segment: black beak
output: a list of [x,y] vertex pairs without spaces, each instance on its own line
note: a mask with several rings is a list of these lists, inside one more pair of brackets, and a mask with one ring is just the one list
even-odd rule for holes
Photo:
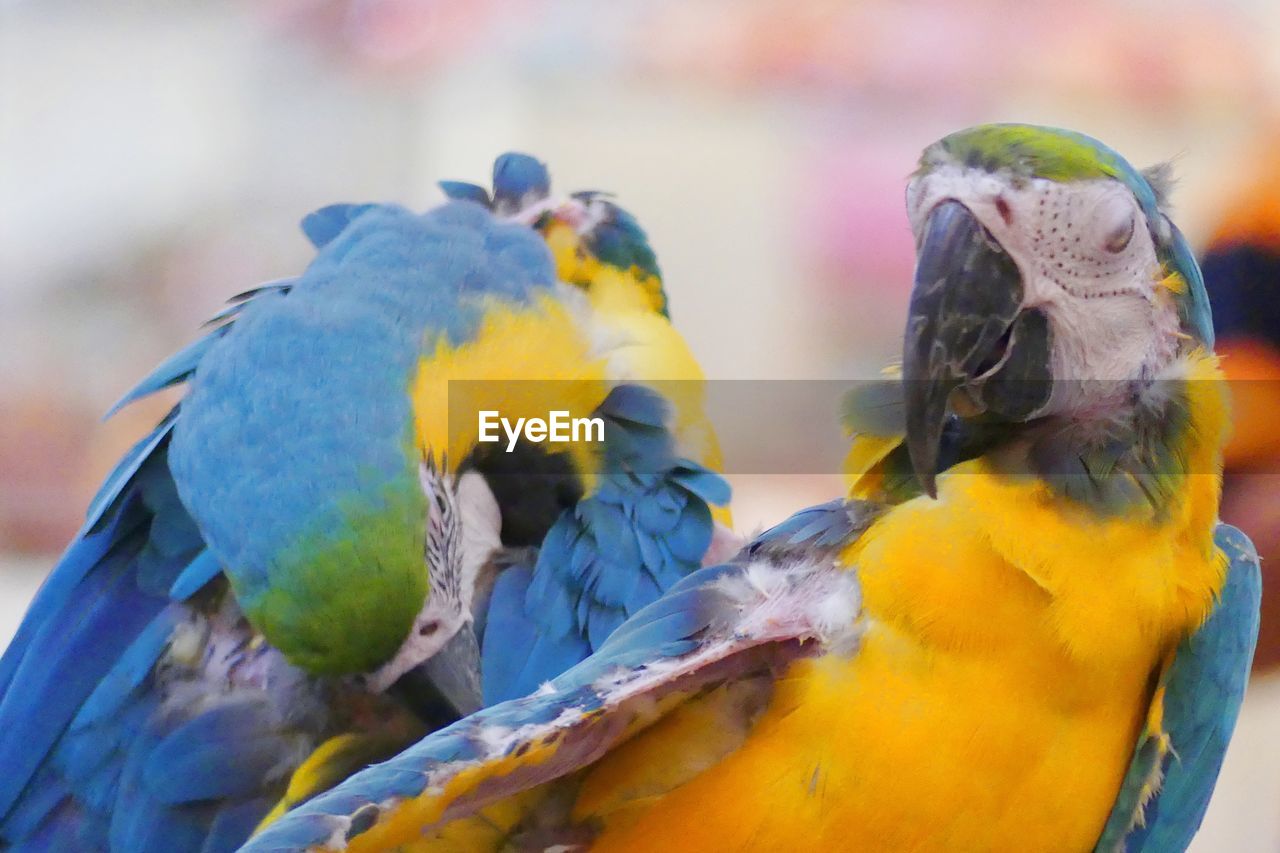
[[407,672],[397,681],[396,688],[402,696],[429,725],[436,727],[447,725],[478,710],[483,706],[479,676],[480,664],[480,649],[473,626],[468,622],[431,658]]
[[952,392],[981,378],[988,379],[1004,371],[1014,337],[1037,340],[1033,361],[1040,361],[1047,372],[1048,337],[1043,314],[1027,311],[1028,322],[1044,333],[1026,334],[1014,327],[1022,311],[1024,288],[1018,266],[967,207],[956,201],[944,201],[930,213],[918,248],[916,272],[905,334],[903,364],[907,446],[914,471],[926,493],[935,498],[940,446]]

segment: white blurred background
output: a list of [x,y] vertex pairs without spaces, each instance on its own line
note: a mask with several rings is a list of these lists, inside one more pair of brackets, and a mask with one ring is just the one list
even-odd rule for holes
[[[136,378],[180,344],[233,292],[299,271],[311,254],[295,223],[308,211],[334,201],[390,200],[421,208],[438,201],[437,178],[486,182],[493,156],[514,148],[546,159],[560,189],[612,189],[649,229],[666,277],[674,317],[712,378],[851,378],[871,375],[896,352],[911,270],[911,242],[901,207],[903,185],[921,147],[949,130],[984,121],[1019,120],[1068,126],[1101,137],[1140,165],[1173,158],[1180,176],[1177,220],[1195,241],[1204,242],[1235,194],[1250,184],[1280,112],[1280,6],[1268,0],[1083,0],[1070,4],[1008,0],[863,0],[260,0],[252,2],[101,0],[0,1],[0,642],[12,633],[31,593],[79,522],[87,498],[115,457],[166,408],[163,400],[135,406],[103,426],[96,419]],[[1257,678],[1197,852],[1280,850],[1280,680]],[[841,491],[838,477],[735,476],[737,520],[748,531]]]

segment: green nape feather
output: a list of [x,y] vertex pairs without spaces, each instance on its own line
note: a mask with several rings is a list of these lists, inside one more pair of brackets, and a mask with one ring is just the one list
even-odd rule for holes
[[1040,178],[1061,182],[1102,178],[1123,178],[1126,173],[1137,175],[1136,171],[1116,152],[1097,140],[1074,131],[1023,124],[986,124],[950,134],[927,148],[921,156],[920,169],[926,171],[945,162],[958,162],[970,167],[994,172],[1003,169],[1025,178]]
[[317,675],[372,671],[395,654],[410,631],[428,593],[427,567],[424,562],[426,500],[415,477],[385,487],[381,504],[339,502],[340,525],[311,530],[278,556],[271,568],[271,582],[262,594],[248,601],[236,590],[251,621],[295,664]]

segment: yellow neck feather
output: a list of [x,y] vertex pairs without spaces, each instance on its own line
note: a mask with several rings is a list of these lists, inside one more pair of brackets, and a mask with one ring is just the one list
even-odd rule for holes
[[[985,582],[1022,587],[1027,596],[1042,598],[1051,631],[1073,658],[1104,661],[1135,654],[1145,662],[1203,622],[1223,581],[1225,566],[1212,541],[1218,513],[1221,455],[1229,420],[1226,394],[1215,356],[1200,352],[1189,359],[1186,385],[1191,416],[1183,447],[1188,472],[1176,499],[1161,513],[1135,513],[1104,517],[1066,497],[1039,478],[1001,476],[982,457],[953,467],[940,478],[938,501],[918,497],[899,506],[848,551],[846,561],[860,567],[869,586],[868,606],[875,602],[876,577],[887,560],[921,584],[923,595],[959,596],[938,606],[949,611],[964,609],[966,600],[979,605],[987,597],[984,589],[952,588],[975,582],[956,567],[957,554],[984,566]],[[940,627],[966,618],[952,612],[936,621]],[[891,598],[900,599],[903,577],[896,575]]]

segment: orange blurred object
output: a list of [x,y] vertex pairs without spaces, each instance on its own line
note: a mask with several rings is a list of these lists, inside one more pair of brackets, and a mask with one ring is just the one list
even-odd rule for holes
[[1280,473],[1280,408],[1280,348],[1256,338],[1229,338],[1218,342],[1216,349],[1221,357],[1223,370],[1229,382],[1232,402],[1234,427],[1231,439],[1225,451],[1225,465],[1230,470],[1254,470],[1271,473]]
[[1223,215],[1218,219],[1209,242],[1211,248],[1216,249],[1245,244],[1280,253],[1280,160],[1275,159],[1276,145],[1280,138],[1280,127],[1261,136],[1266,142],[1253,148],[1250,156],[1242,158],[1245,162],[1258,165],[1256,169],[1250,169],[1234,194],[1230,196]]

